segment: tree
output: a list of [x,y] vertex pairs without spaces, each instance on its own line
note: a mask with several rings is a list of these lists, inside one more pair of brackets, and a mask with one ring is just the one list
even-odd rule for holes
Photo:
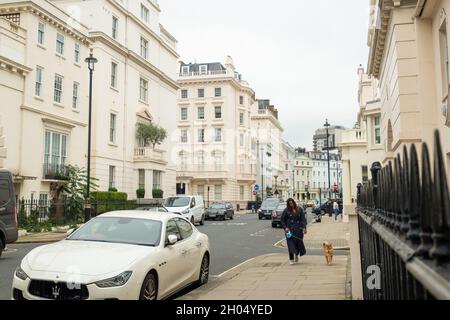
[[156,145],[160,145],[167,137],[167,131],[163,128],[153,124],[154,123],[146,123],[138,122],[136,130],[136,138],[144,143],[144,146],[151,145],[154,149]]

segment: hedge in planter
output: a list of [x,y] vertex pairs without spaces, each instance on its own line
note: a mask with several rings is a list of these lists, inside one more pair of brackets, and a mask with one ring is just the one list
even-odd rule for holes
[[137,189],[136,191],[136,195],[138,199],[143,199],[145,196],[145,189]]
[[154,199],[163,199],[163,190],[159,189],[153,189],[152,191],[152,195]]

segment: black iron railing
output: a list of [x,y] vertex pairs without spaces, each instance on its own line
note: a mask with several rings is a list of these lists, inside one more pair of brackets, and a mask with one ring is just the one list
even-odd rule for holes
[[409,151],[404,147],[403,156],[398,155],[396,159],[383,168],[379,162],[372,165],[372,180],[365,184],[358,185],[358,215],[364,299],[379,300],[450,299],[450,200],[443,155],[439,134],[436,130],[433,159],[431,159],[427,144],[423,145],[420,159],[414,144]]
[[43,175],[44,179],[53,180],[67,180],[68,178],[68,173],[67,166],[65,165],[50,163],[44,163],[43,168]]

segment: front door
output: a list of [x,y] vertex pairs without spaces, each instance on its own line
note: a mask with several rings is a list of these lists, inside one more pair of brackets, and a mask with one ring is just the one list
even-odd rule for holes
[[177,193],[177,195],[185,195],[187,191],[186,190],[186,184],[184,183],[177,183],[176,189]]

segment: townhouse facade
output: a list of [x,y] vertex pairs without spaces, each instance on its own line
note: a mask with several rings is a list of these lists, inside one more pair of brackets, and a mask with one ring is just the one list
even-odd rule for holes
[[67,164],[85,166],[85,150],[80,142],[87,139],[87,95],[86,73],[82,66],[82,58],[88,55],[88,49],[91,43],[88,37],[88,29],[81,24],[76,28],[68,22],[70,17],[57,7],[47,1],[11,1],[0,4],[0,86],[1,96],[5,98],[0,108],[3,130],[3,144],[7,151],[2,165],[12,172],[17,196],[46,201],[50,198],[50,187],[59,181],[63,175]]
[[178,144],[177,155],[178,161],[177,194],[195,194],[202,195],[208,204],[215,201],[228,201],[241,208],[245,208],[248,202],[254,200],[253,192],[256,176],[256,160],[252,151],[251,134],[251,109],[255,102],[255,92],[236,70],[232,57],[227,56],[225,63],[180,63],[178,83],[180,87],[178,99],[178,109],[174,114],[177,120],[177,138]]
[[312,175],[311,182],[312,180],[311,190],[311,199],[315,199],[320,203],[326,202],[330,197],[330,186],[331,188],[331,198],[340,198],[342,190],[342,163],[340,155],[337,153],[330,153],[330,179],[328,179],[328,156],[327,152],[313,151],[308,153],[312,163]]
[[[16,107],[2,108],[0,115],[9,122],[3,124],[3,134],[8,153],[3,165],[14,173],[17,193],[22,197],[47,200],[51,185],[64,180],[65,166],[69,164],[87,168],[87,142],[89,73],[84,59],[92,52],[99,62],[95,65],[93,88],[93,110],[91,176],[96,178],[101,191],[112,189],[127,193],[130,199],[136,198],[136,189],[146,189],[146,198],[152,198],[152,189],[162,189],[165,196],[174,195],[176,182],[176,158],[171,156],[176,143],[169,138],[176,128],[173,118],[176,108],[176,96],[178,88],[176,77],[178,55],[176,51],[177,40],[159,23],[160,8],[156,0],[135,1],[97,0],[90,1],[72,0],[53,1],[49,0],[17,1],[12,0],[0,5],[3,41],[0,55],[3,60],[16,63],[12,68],[19,71],[13,80],[10,73],[0,81],[10,81],[1,88],[12,92],[7,93],[8,104]],[[154,148],[139,141],[136,134],[137,123],[152,123],[164,128],[170,136],[161,144]],[[30,162],[30,158],[43,160]]]
[[295,169],[294,178],[294,196],[296,200],[301,201],[308,200],[308,198],[311,198],[312,180],[312,175],[313,163],[307,152],[303,153],[304,152],[298,153],[298,151],[295,158],[294,171]]
[[294,191],[294,174],[295,148],[288,142],[282,139],[281,148],[281,156],[280,165],[281,167],[280,172],[280,176],[276,180],[276,190],[279,191],[279,197],[283,200],[293,197]]

